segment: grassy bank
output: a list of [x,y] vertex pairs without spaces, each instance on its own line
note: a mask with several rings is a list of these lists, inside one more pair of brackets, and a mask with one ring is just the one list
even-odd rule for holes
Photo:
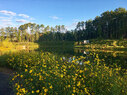
[[90,43],[86,44],[82,44],[82,42],[77,43],[79,42],[75,42],[75,47],[78,48],[85,48],[98,49],[104,49],[117,50],[124,50],[122,51],[126,50],[127,52],[127,40],[101,40],[93,39],[95,40],[90,40]]
[[12,68],[7,64],[7,60],[6,60],[10,54],[14,53],[18,53],[22,50],[26,50],[24,51],[26,52],[30,50],[33,50],[39,48],[39,45],[37,43],[29,42],[10,42],[7,40],[0,42],[0,67],[5,67]]
[[39,48],[39,45],[37,43],[31,42],[10,42],[7,40],[0,42],[0,51],[11,51],[20,50],[27,49],[31,50],[34,49]]
[[39,47],[38,43],[30,42],[13,42],[13,44],[15,47],[15,49],[20,50],[24,49],[23,48],[24,45],[26,50],[31,50],[39,48]]

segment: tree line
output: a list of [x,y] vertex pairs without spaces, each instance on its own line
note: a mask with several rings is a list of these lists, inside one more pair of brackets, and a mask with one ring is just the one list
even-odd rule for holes
[[13,42],[13,41],[22,42],[32,42],[37,41],[42,38],[40,37],[43,36],[45,37],[42,37],[44,41],[45,40],[50,39],[49,35],[47,39],[47,37],[44,36],[48,34],[48,35],[51,33],[57,32],[59,31],[61,33],[66,31],[66,29],[64,25],[56,25],[55,27],[45,26],[42,24],[41,25],[34,23],[27,23],[23,25],[22,25],[17,28],[18,27],[9,27],[1,28],[0,31],[0,41],[5,41],[3,40],[8,39]]
[[95,39],[99,38],[100,39],[126,39],[127,37],[127,10],[124,8],[118,8],[113,11],[107,11],[103,13],[99,16],[96,16],[95,19],[91,20],[93,19],[87,20],[85,23],[84,21],[78,22],[76,27],[74,30],[68,31],[64,25],[56,25],[55,27],[45,26],[43,24],[39,25],[35,23],[27,23],[18,27],[11,27],[1,28],[0,31],[0,41],[2,41],[6,39],[8,39],[11,41],[18,41],[16,42],[26,41],[30,42],[37,41],[78,41],[86,39]]
[[127,10],[124,8],[117,8],[117,9],[109,11],[103,12],[100,16],[96,16],[95,19],[91,20],[93,19],[87,20],[85,23],[84,21],[78,22],[75,29],[70,31],[66,31],[66,33],[56,32],[55,33],[51,32],[40,37],[41,40],[57,40],[78,41],[88,39],[126,39],[127,37]]
[[[118,8],[113,11],[111,10],[112,11],[107,11],[103,13],[99,16],[96,16],[94,20],[91,19],[85,22],[78,22],[77,26],[75,30],[79,36],[79,40],[86,39],[94,39],[98,38],[103,39],[122,39],[127,38],[127,10],[124,8]],[[84,28],[85,26],[85,30]]]

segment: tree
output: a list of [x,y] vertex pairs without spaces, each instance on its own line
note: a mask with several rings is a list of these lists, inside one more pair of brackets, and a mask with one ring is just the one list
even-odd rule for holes
[[21,32],[22,32],[19,28],[18,30],[18,42],[21,42]]
[[2,28],[0,29],[0,33],[1,37],[0,35],[0,39],[2,42],[5,38],[5,35],[4,28]]

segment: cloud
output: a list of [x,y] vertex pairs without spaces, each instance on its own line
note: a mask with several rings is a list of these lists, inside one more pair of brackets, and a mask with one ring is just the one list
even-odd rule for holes
[[9,18],[7,17],[0,17],[0,19]]
[[78,19],[72,19],[72,23],[71,24],[66,26],[67,29],[70,30],[75,29],[77,24],[80,20]]
[[54,20],[56,20],[61,19],[59,17],[55,16],[48,16]]
[[72,23],[71,24],[66,26],[66,27],[68,30],[72,30],[75,29],[79,21],[82,21],[78,19],[72,19]]
[[70,25],[68,25],[66,26],[67,30],[71,30],[76,28],[77,22],[75,22]]
[[17,15],[20,16],[24,18],[29,18],[29,16],[25,14],[21,14]]
[[18,14],[14,12],[5,10],[0,10],[0,27],[14,26],[14,27],[18,25],[18,26],[24,23],[27,23],[32,21],[36,19],[32,17],[22,13],[23,14],[20,13]]
[[21,23],[25,23],[29,21],[22,19],[21,19],[17,19],[16,22]]
[[81,20],[77,19],[73,19],[73,22],[79,22]]
[[10,20],[2,20],[0,24],[2,25],[0,27],[3,27],[14,26],[14,23]]
[[12,17],[0,17],[0,21],[11,21]]
[[35,20],[35,18],[31,17],[30,20]]
[[0,13],[5,14],[3,15],[15,16],[16,16],[16,13],[15,13],[11,11],[1,10]]
[[11,20],[9,19],[4,19],[0,20],[0,21],[5,22],[11,22]]
[[5,27],[10,26],[13,24],[12,21],[12,17],[0,17],[0,21],[1,27]]
[[13,26],[15,24],[11,22],[5,22],[7,21],[3,22],[2,23],[0,26],[0,28],[4,27]]
[[4,22],[3,24],[6,26],[10,26],[14,23],[10,22]]

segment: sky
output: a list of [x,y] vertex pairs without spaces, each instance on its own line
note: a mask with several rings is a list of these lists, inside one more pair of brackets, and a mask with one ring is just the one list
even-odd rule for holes
[[9,26],[17,27],[22,24],[30,22],[40,24],[44,24],[45,26],[49,25],[50,26],[61,25],[65,25],[68,30],[74,29],[78,21],[85,21],[90,19],[94,19],[96,16],[100,16],[101,14],[102,13],[108,10],[110,11],[120,7],[126,8],[127,10],[127,0],[0,0],[0,27],[4,27]]

